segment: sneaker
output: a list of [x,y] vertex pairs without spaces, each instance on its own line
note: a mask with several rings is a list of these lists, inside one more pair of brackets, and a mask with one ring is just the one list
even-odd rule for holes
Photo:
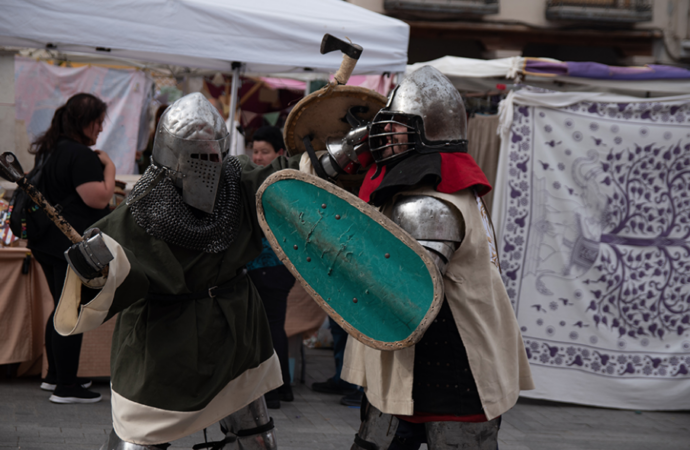
[[290,402],[294,401],[294,395],[292,391],[291,386],[283,384],[277,391],[278,391],[280,401]]
[[[41,382],[40,389],[47,391],[54,391],[57,385],[57,380],[53,377],[48,376]],[[92,385],[92,380],[85,378],[77,378],[77,382],[85,389],[89,389]]]
[[340,402],[342,405],[356,407],[360,407],[362,401],[363,395],[363,391],[357,389],[356,391],[341,398]]
[[351,393],[357,389],[353,387],[348,383],[341,380],[336,382],[333,378],[330,378],[324,382],[316,382],[312,384],[312,390],[317,392],[340,395],[347,395]]
[[75,385],[73,386],[57,386],[50,397],[49,400],[54,403],[66,404],[79,403],[94,403],[99,402],[103,397],[99,394],[88,390],[79,385]]

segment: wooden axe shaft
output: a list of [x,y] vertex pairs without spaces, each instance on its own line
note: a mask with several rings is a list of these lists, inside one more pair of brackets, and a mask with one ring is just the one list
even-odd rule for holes
[[357,63],[357,59],[352,58],[346,54],[343,54],[343,59],[340,67],[334,76],[334,80],[337,84],[342,85],[346,85]]
[[25,176],[16,181],[17,185],[27,193],[35,203],[41,207],[48,217],[72,243],[78,243],[82,241],[82,236],[78,234],[74,228],[68,223],[34,186],[29,183]]

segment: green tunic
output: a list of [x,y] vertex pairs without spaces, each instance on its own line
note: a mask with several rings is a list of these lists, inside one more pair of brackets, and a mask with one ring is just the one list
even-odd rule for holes
[[[244,265],[259,255],[262,249],[262,233],[257,220],[255,194],[262,182],[272,173],[285,168],[298,168],[299,156],[289,159],[281,157],[265,168],[253,164],[242,155],[241,212],[237,237],[226,251],[214,254],[180,248],[148,235],[135,221],[128,206],[124,203],[108,216],[94,225],[122,246],[131,266],[130,272],[116,291],[107,318],[119,313],[113,337],[111,360],[112,391],[133,404],[174,412],[202,412],[216,396],[249,370],[256,368],[274,356],[270,332],[261,300],[249,277],[241,277],[234,285],[233,291],[216,297],[193,300],[146,300],[147,294],[181,294],[207,292],[209,288],[225,284],[241,273]],[[117,430],[119,435],[133,442],[148,443],[175,439],[177,433],[154,433],[156,438],[149,438],[138,432]],[[126,429],[129,412],[120,414],[117,403],[113,402],[114,421]],[[231,404],[222,415],[229,415],[239,407]],[[264,386],[252,396],[257,398],[267,390]],[[252,388],[244,379],[242,386]],[[213,415],[218,417],[217,404]]]

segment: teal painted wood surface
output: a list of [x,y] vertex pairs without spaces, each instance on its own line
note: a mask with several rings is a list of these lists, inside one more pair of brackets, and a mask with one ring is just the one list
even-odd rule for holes
[[292,179],[276,181],[266,189],[262,197],[265,218],[282,250],[304,279],[341,317],[364,335],[382,342],[394,342],[404,340],[415,330],[424,317],[433,301],[434,290],[431,276],[421,257],[381,225],[339,197],[303,181]]

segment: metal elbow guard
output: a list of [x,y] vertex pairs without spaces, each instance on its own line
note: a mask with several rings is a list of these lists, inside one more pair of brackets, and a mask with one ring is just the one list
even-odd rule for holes
[[320,158],[320,162],[329,177],[334,178],[341,174],[354,174],[362,167],[367,168],[373,161],[368,142],[370,124],[366,123],[352,129],[346,136],[341,139],[331,139],[326,142],[327,153]]
[[465,233],[465,223],[461,213],[455,208],[433,197],[427,196],[399,196],[393,207],[391,217],[393,221],[419,242],[428,252],[442,274],[444,274],[448,262],[463,240]]

